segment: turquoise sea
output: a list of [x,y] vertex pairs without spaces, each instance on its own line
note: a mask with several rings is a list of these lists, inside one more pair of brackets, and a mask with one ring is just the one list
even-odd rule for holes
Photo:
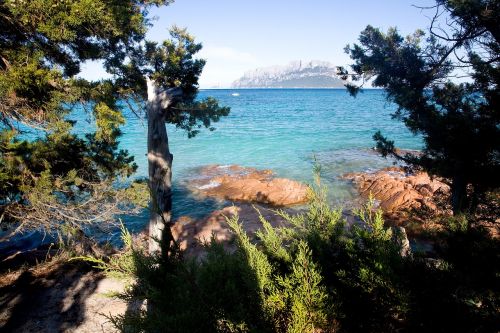
[[[183,184],[191,177],[196,177],[198,167],[209,164],[234,165],[271,169],[279,176],[311,183],[314,160],[318,161],[322,168],[322,182],[328,186],[332,203],[346,205],[355,195],[352,186],[338,178],[346,172],[369,170],[391,165],[392,161],[380,157],[371,150],[374,145],[372,136],[378,129],[395,141],[397,146],[404,149],[421,149],[421,139],[412,135],[401,122],[390,118],[396,107],[387,102],[383,90],[366,90],[353,99],[344,89],[265,89],[229,90],[200,90],[199,98],[211,96],[217,98],[221,104],[231,107],[230,115],[214,125],[217,129],[212,132],[204,130],[194,138],[188,139],[186,133],[171,126],[167,128],[174,160],[173,165],[174,197],[174,218],[182,215],[203,216],[221,205],[209,200],[201,202],[191,197]],[[138,176],[147,176],[146,143],[146,126],[132,113],[122,131],[121,146],[133,154],[138,165]],[[145,217],[135,217],[127,222],[139,230],[145,224]]]
[[[226,204],[210,200],[197,201],[186,189],[185,184],[191,177],[196,177],[200,166],[212,164],[228,165],[232,164],[273,170],[277,176],[294,179],[311,184],[314,161],[320,163],[322,171],[322,183],[329,187],[329,197],[333,205],[348,206],[356,194],[351,184],[340,179],[341,175],[347,172],[372,170],[391,165],[393,161],[379,157],[372,149],[374,145],[372,135],[379,130],[396,142],[397,147],[404,149],[421,149],[421,139],[412,135],[401,122],[390,118],[396,107],[387,102],[383,90],[366,90],[354,99],[343,89],[245,89],[241,90],[200,90],[199,98],[211,96],[217,98],[222,105],[231,107],[231,115],[214,124],[216,131],[203,130],[194,138],[188,139],[186,133],[171,126],[167,127],[171,150],[174,156],[173,167],[173,219],[183,215],[201,217]],[[138,165],[137,177],[147,177],[146,149],[147,145],[146,122],[130,112],[126,114],[127,122],[122,129],[123,135],[120,141],[121,148],[128,150]],[[147,222],[147,211],[138,216],[121,216],[122,220],[133,233],[142,230]],[[116,242],[120,230],[114,227],[112,232],[98,232],[100,240]],[[88,131],[89,124],[80,117],[74,130],[83,132]],[[25,245],[19,243],[19,247],[33,247],[41,240],[27,235]]]

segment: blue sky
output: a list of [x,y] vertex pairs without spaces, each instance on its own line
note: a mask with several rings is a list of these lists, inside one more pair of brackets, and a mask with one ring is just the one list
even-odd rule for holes
[[[349,57],[342,51],[346,44],[356,42],[360,32],[368,24],[384,29],[395,25],[404,34],[410,33],[419,28],[428,27],[430,11],[423,11],[411,5],[423,6],[435,4],[433,0],[260,0],[245,1],[241,0],[178,0],[169,6],[153,9],[150,13],[155,19],[148,35],[149,39],[160,41],[169,37],[168,28],[174,24],[187,29],[205,46],[199,55],[208,61],[200,80],[200,87],[207,88],[216,86],[226,87],[246,71],[259,67],[285,64],[294,60],[323,60],[342,65],[349,64]],[[95,80],[103,75],[97,64],[87,64],[82,75]]]

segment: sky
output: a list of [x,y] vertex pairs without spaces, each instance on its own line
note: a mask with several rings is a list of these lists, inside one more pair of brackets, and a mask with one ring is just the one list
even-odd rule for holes
[[[198,55],[208,61],[199,80],[201,88],[227,87],[247,71],[260,67],[283,65],[296,60],[308,61],[313,60],[329,61],[336,65],[346,65],[350,63],[349,58],[343,51],[345,46],[356,42],[360,32],[369,24],[384,30],[395,26],[404,34],[409,34],[419,28],[429,27],[431,11],[423,11],[415,6],[428,6],[435,3],[431,0],[265,0],[176,0],[172,5],[152,9],[149,14],[155,19],[146,37],[151,40],[160,41],[169,38],[168,29],[173,25],[186,28],[204,46]],[[95,63],[89,63],[84,66],[82,76],[91,79],[97,79],[105,76],[100,65]]]

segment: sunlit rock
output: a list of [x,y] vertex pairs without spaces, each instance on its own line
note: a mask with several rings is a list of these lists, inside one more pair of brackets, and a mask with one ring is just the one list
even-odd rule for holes
[[274,178],[272,170],[261,170],[233,165],[225,166],[213,165],[200,168],[199,177],[190,182],[189,187],[195,195],[203,196],[232,201],[260,203],[276,206],[285,206],[305,203],[307,200],[307,186],[299,182],[293,180],[282,178]]
[[389,212],[405,209],[419,208],[424,207],[433,211],[437,210],[436,205],[433,199],[436,193],[447,194],[450,190],[449,186],[439,179],[431,178],[426,172],[418,172],[414,174],[407,174],[403,169],[397,168],[388,168],[372,173],[352,173],[346,174],[342,177],[353,182],[362,196],[367,197],[371,195],[379,202],[380,206],[384,211]]

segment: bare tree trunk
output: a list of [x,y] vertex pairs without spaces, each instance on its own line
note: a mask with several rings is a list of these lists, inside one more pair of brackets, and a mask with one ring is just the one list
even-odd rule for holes
[[176,91],[160,91],[155,82],[147,78],[148,94],[147,112],[148,128],[148,152],[149,182],[151,197],[151,205],[149,225],[149,253],[166,255],[170,246],[170,242],[173,240],[170,228],[172,205],[172,165],[173,155],[169,152],[168,138],[165,123],[165,114],[176,95]]
[[467,185],[464,180],[462,175],[459,174],[452,178],[451,191],[451,196],[452,208],[454,215],[460,214],[466,209],[467,205],[466,206],[467,200]]

